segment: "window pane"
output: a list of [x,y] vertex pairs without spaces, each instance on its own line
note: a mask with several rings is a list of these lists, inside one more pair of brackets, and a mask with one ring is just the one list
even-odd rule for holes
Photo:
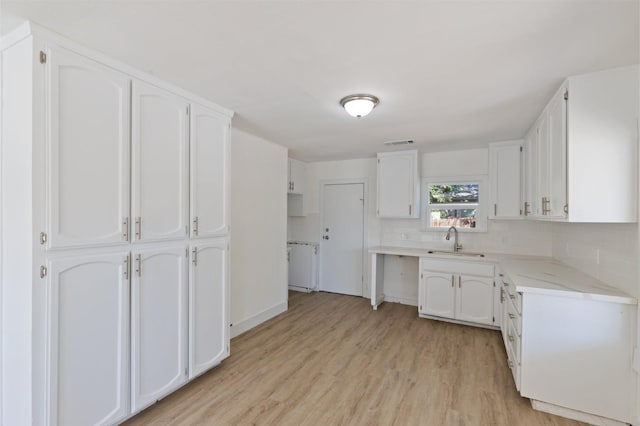
[[429,200],[430,204],[472,203],[478,203],[479,183],[470,183],[468,184],[429,184]]
[[473,209],[449,209],[431,210],[430,221],[430,227],[441,227],[447,228],[454,225],[457,228],[476,228],[476,208]]

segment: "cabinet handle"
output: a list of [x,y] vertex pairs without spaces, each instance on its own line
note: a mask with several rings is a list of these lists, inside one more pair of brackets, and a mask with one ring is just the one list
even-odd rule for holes
[[509,334],[508,335],[508,340],[511,342],[513,342],[515,339],[513,335]]
[[413,206],[409,205],[409,216],[411,216],[412,212],[412,207]]
[[514,367],[514,363],[510,360],[508,360],[508,365],[511,369],[512,368]]
[[500,302],[503,303],[504,303],[505,300],[504,295],[504,290],[501,286],[500,291]]
[[510,319],[514,319],[515,317],[515,315],[511,313],[508,313],[508,315]]
[[141,254],[138,254],[136,257],[136,273],[140,278],[141,276]]
[[194,266],[197,266],[197,248],[193,248],[192,251],[192,262]]
[[[123,228],[123,232],[122,236],[124,241],[129,241],[129,218],[125,217],[122,222]],[[44,242],[42,237],[43,233],[41,233],[41,244],[43,244],[47,241],[45,237]]]
[[497,216],[497,203],[494,203],[494,216]]
[[451,286],[454,287],[455,287],[454,280],[454,275],[452,275],[451,278]]
[[125,279],[125,280],[129,280],[129,256],[128,256],[124,258],[123,275]]
[[199,223],[198,222],[199,220],[197,216],[193,219],[193,232],[194,236],[197,236],[198,234],[198,227]]
[[531,213],[530,208],[530,203],[528,202],[524,202],[524,215],[527,216]]
[[135,235],[137,240],[139,240],[141,237],[141,217],[136,217],[135,222]]
[[516,298],[516,296],[514,295],[510,295],[512,294],[509,295],[510,299],[515,300]]
[[295,182],[292,181],[292,191],[296,190],[295,189]]

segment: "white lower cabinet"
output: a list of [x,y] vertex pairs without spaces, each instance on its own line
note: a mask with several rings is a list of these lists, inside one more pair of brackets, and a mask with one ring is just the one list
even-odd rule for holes
[[187,381],[188,297],[187,245],[181,245],[165,248],[145,249],[133,252],[131,303],[131,389],[132,412],[137,412],[179,387]]
[[189,299],[189,379],[201,374],[208,369],[218,364],[229,355],[228,289],[227,283],[228,269],[228,239],[222,239],[212,242],[191,245],[191,257]]
[[48,259],[47,313],[48,351],[46,370],[47,378],[46,415],[49,425],[107,425],[116,423],[128,415],[129,377],[129,252],[89,255]]
[[495,319],[494,311],[495,287],[493,277],[493,264],[475,262],[440,260],[420,258],[419,310],[419,315],[425,317],[435,317],[460,321],[477,324],[494,326],[501,323]]

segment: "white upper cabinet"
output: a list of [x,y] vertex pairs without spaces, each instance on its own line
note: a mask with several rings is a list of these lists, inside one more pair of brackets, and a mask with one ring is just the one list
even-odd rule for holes
[[127,76],[90,59],[59,47],[49,49],[46,67],[48,75],[47,111],[50,119],[47,123],[47,212],[48,248],[120,243],[128,241],[129,222],[130,80]]
[[527,135],[527,169],[526,201],[531,203],[531,215],[538,218],[576,222],[637,222],[637,201],[638,193],[637,170],[638,120],[638,66],[630,66],[570,77],[561,86]]
[[401,151],[385,153],[378,153],[377,158],[377,216],[381,218],[420,218],[419,204],[420,186],[418,170],[418,150],[411,151]]
[[538,154],[538,150],[537,127],[533,126],[525,137],[523,149],[524,158],[523,165],[524,171],[523,175],[524,177],[523,204],[522,208],[524,217],[535,217],[538,215],[537,190],[537,180]]
[[288,193],[293,194],[304,194],[305,188],[305,180],[306,166],[303,162],[290,158],[288,162],[289,166],[289,174]]
[[490,218],[498,219],[521,218],[522,206],[521,200],[522,194],[522,141],[516,141],[514,142],[494,143],[489,145],[489,162],[491,189],[491,195]]
[[132,411],[136,412],[155,402],[187,381],[188,295],[188,275],[186,246],[180,244],[175,247],[148,249],[132,252],[131,328],[132,332],[131,357],[131,367]]
[[188,208],[188,173],[189,168],[188,121],[188,105],[185,100],[157,87],[134,81],[132,89],[132,180],[133,202],[132,210],[134,241],[149,241],[185,237],[187,232]]
[[197,104],[191,104],[191,237],[208,237],[227,234],[229,230],[228,206],[229,200],[229,174],[230,152],[229,140],[230,122],[228,118]]
[[228,242],[223,239],[217,242],[193,245],[191,249],[191,258],[189,300],[189,369],[190,379],[200,374],[219,363],[229,355],[228,289],[226,284],[228,273]]
[[81,425],[111,425],[117,423],[129,414],[128,402],[129,366],[129,281],[128,270],[129,252],[54,259],[49,261],[46,339],[47,345],[47,362],[46,417],[50,426]]

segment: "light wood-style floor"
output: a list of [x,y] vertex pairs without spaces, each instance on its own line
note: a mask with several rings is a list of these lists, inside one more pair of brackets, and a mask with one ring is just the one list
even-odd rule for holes
[[230,357],[219,366],[130,420],[127,425],[473,425],[550,425],[567,426],[579,423],[533,410],[528,401],[517,394],[506,360],[503,344],[499,332],[418,318],[416,308],[399,304],[385,303],[376,311],[371,310],[368,299],[325,293],[306,294],[290,292],[289,311],[232,340]]

